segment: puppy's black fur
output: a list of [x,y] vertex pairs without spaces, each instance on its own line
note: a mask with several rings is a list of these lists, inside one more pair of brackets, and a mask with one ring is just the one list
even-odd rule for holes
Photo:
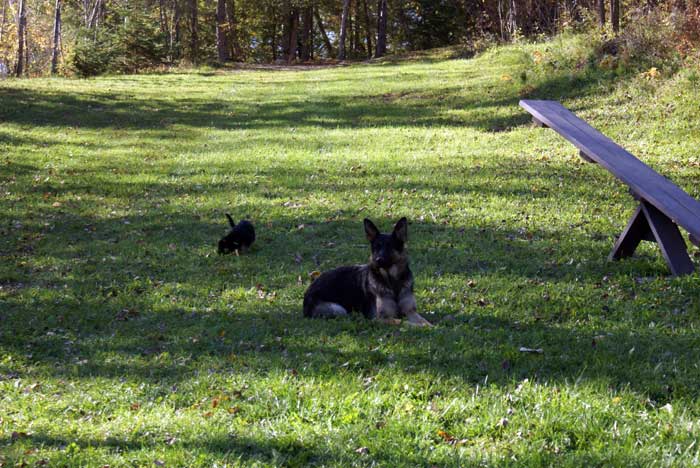
[[402,217],[395,226],[392,234],[382,234],[368,218],[364,220],[365,232],[371,247],[371,253],[368,265],[344,266],[324,273],[311,284],[305,293],[303,305],[304,316],[316,318],[330,318],[344,316],[351,311],[359,311],[368,319],[392,320],[405,316],[412,323],[425,326],[430,324],[416,312],[416,303],[413,294],[413,277],[409,265],[405,244],[407,240],[407,219]]
[[231,227],[231,231],[218,242],[218,254],[224,254],[231,253],[235,251],[243,252],[251,246],[255,239],[255,230],[253,224],[246,220],[241,220],[237,225],[227,212],[226,216]]

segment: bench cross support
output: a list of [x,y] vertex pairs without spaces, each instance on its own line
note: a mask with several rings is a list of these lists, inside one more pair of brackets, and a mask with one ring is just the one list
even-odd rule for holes
[[677,276],[691,273],[695,270],[693,264],[688,255],[686,245],[676,224],[669,218],[655,207],[642,199],[640,204],[631,218],[622,234],[618,239],[608,259],[618,260],[632,255],[642,240],[652,241],[657,243],[673,275]]

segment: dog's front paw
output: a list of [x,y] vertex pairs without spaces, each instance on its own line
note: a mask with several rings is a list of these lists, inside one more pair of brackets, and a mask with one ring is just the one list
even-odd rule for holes
[[424,318],[417,313],[413,312],[415,313],[408,314],[407,317],[407,323],[411,325],[425,327],[432,327],[433,325]]

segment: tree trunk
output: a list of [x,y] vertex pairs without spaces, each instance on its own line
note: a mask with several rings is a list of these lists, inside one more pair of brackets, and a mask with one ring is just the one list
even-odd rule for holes
[[360,0],[355,0],[354,7],[354,20],[353,27],[354,25],[353,42],[353,48],[355,52],[361,52],[362,46],[360,27]]
[[[181,38],[180,22],[181,20],[181,12],[178,0],[173,0],[173,21],[172,28],[170,32],[170,48],[169,52],[171,56],[175,56],[179,49]],[[181,53],[177,53],[178,58]]]
[[[271,37],[271,51],[272,61],[276,63],[277,57],[277,21],[273,20],[272,26]],[[274,19],[274,14],[272,16]]]
[[241,53],[238,42],[237,27],[236,21],[237,21],[235,0],[230,0],[226,8],[228,20],[228,33],[231,57],[239,61]]
[[159,8],[160,30],[164,35],[168,33],[169,29],[168,27],[166,7],[165,4],[165,0],[159,0]]
[[517,12],[515,0],[511,0],[510,2],[508,16],[508,30],[511,40],[515,38],[518,33],[517,16]]
[[53,32],[53,39],[51,61],[51,71],[50,69],[52,75],[56,74],[57,70],[58,57],[59,53],[59,44],[61,32],[61,0],[56,0],[55,7],[54,23]]
[[199,57],[198,45],[198,9],[197,0],[190,0],[190,59],[192,63],[196,65]]
[[227,32],[228,28],[226,22],[226,4],[225,0],[217,0],[216,19],[216,41],[218,60],[221,64],[229,60],[229,52]]
[[25,4],[25,0],[19,0],[18,19],[18,33],[17,31],[18,44],[17,59],[15,71],[15,75],[18,77],[22,76],[24,69],[24,55],[25,35],[26,23]]
[[364,16],[365,16],[366,42],[368,60],[372,58],[372,52],[373,48],[372,45],[372,41],[371,22],[368,9],[367,0],[363,0]]
[[611,6],[610,10],[611,16],[611,22],[614,33],[617,34],[620,28],[620,0],[611,0]]
[[339,41],[338,60],[345,60],[346,56],[346,41],[347,33],[348,19],[350,4],[350,0],[344,0],[342,13],[341,20],[341,24]]
[[378,5],[377,41],[375,57],[378,58],[383,57],[386,53],[387,48],[386,43],[387,12],[387,0],[379,0]]
[[87,24],[88,29],[93,29],[97,27],[98,21],[102,11],[102,0],[96,0],[93,6],[92,11],[89,15],[88,19]]
[[331,43],[323,25],[318,9],[314,9],[314,15],[315,19],[320,31],[326,48],[328,52],[328,56],[331,57],[333,56],[333,49]]
[[2,39],[4,35],[5,26],[7,17],[7,4],[9,0],[1,0],[3,1],[2,10],[2,18],[0,24],[0,44],[2,44]]
[[606,0],[598,0],[598,11],[599,23],[601,28],[604,28],[606,23]]
[[311,60],[313,51],[313,6],[308,6],[304,8],[303,13],[301,47],[300,59],[304,62]]
[[498,0],[497,8],[499,20],[499,24],[501,40],[504,41],[506,40],[506,35],[505,37],[506,32],[504,26],[503,16],[502,11],[502,0]]
[[298,38],[299,12],[296,7],[291,7],[287,16],[286,28],[284,32],[284,45],[285,59],[287,63],[291,63],[297,58]]
[[278,7],[276,3],[269,2],[267,12],[267,17],[270,22],[268,23],[271,27],[270,36],[270,46],[271,56],[272,62],[276,62],[278,54],[279,47],[278,40],[278,25],[284,21],[278,21]]

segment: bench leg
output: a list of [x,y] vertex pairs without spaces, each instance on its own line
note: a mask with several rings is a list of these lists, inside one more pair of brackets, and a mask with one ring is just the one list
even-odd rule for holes
[[591,158],[585,153],[583,151],[579,151],[579,156],[585,161],[589,163],[596,163],[596,161]]
[[618,239],[608,259],[617,260],[632,255],[642,240],[654,241],[658,244],[665,259],[673,275],[677,276],[691,273],[695,270],[693,264],[688,255],[686,245],[675,223],[652,205],[642,200],[624,231]]
[[534,116],[532,119],[532,122],[535,127],[544,128],[548,128],[548,126],[536,118]]

